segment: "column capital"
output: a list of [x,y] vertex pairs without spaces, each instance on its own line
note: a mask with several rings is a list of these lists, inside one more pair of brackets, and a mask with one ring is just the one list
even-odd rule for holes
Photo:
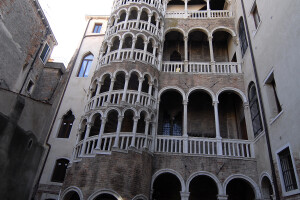
[[183,105],[188,105],[188,100],[183,100]]
[[124,116],[118,116],[118,121],[122,121],[124,118]]
[[209,40],[212,40],[213,38],[212,34],[211,36],[210,34],[208,37]]
[[228,195],[217,195],[218,200],[227,200],[228,199]]
[[139,77],[139,82],[143,82],[144,80],[144,78],[143,77]]
[[111,77],[111,82],[115,82],[115,77]]
[[108,41],[107,44],[108,47],[111,47],[112,46],[112,42],[110,41]]
[[101,117],[101,121],[105,121],[106,123],[107,117]]
[[87,124],[87,128],[91,128],[93,125],[93,123],[91,122],[87,122],[86,126]]
[[188,40],[188,36],[186,34],[184,37],[184,40]]
[[141,118],[137,117],[133,117],[134,122],[139,122],[137,121]]
[[213,101],[212,105],[215,106],[213,105],[218,105],[219,103],[219,101]]
[[130,76],[126,74],[125,77],[125,81],[129,81],[130,77]]
[[[153,16],[153,13],[149,13],[148,16],[150,18]],[[151,20],[152,19],[150,19],[150,20]]]
[[245,102],[243,103],[244,109],[248,109],[249,107],[249,103],[247,102]]

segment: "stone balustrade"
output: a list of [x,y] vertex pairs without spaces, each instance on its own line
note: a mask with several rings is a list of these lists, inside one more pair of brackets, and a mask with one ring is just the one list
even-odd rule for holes
[[197,11],[187,11],[181,10],[183,11],[167,11],[165,15],[166,18],[176,18],[195,19],[214,19],[225,18],[229,18],[233,16],[232,12],[228,10],[215,10]]
[[164,10],[162,3],[161,5],[161,0],[115,0],[113,6],[112,11],[113,9],[113,11],[118,9],[119,7],[130,4],[131,3],[141,3],[148,4],[150,6],[154,7],[161,12],[165,11]]

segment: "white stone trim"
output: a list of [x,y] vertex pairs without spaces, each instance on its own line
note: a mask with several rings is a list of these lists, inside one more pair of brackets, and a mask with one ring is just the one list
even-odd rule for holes
[[247,103],[248,102],[246,97],[244,93],[240,90],[236,88],[230,87],[226,87],[221,89],[216,93],[216,99],[218,100],[220,94],[226,91],[231,91],[237,94],[242,99],[243,103]]
[[81,188],[79,188],[75,186],[72,186],[68,187],[68,188],[64,190],[64,192],[60,194],[59,199],[60,200],[64,200],[65,195],[72,191],[76,192],[78,195],[80,199],[81,200],[83,200],[83,194],[80,189]]
[[175,90],[177,91],[182,95],[183,101],[186,100],[186,95],[184,91],[182,91],[184,90],[176,86],[169,86],[162,88],[158,93],[158,101],[160,101],[160,98],[162,94],[166,91],[171,90]]
[[108,113],[113,110],[117,111],[118,112],[118,116],[122,116],[121,113],[122,113],[120,109],[115,107],[109,107],[104,113],[103,117],[106,117],[107,118]]
[[91,195],[89,197],[87,200],[94,200],[98,195],[105,194],[109,194],[113,196],[118,200],[123,200],[122,198],[118,193],[111,189],[101,189],[99,190],[98,190]]
[[231,34],[232,37],[235,37],[236,35],[236,33],[231,29],[227,27],[223,26],[219,26],[215,28],[211,31],[209,36],[211,36],[212,37],[214,33],[214,32],[219,31],[224,31],[230,34]]
[[145,195],[141,194],[137,195],[131,200],[136,200],[140,199],[144,200],[148,200],[148,199]]
[[196,31],[200,31],[206,34],[206,35],[208,38],[210,34],[209,30],[203,27],[192,27],[194,28],[190,28],[187,32],[187,34],[188,36],[191,32]]
[[203,91],[208,94],[209,94],[212,100],[212,102],[217,101],[216,96],[213,91],[212,91],[209,89],[205,87],[200,86],[196,86],[190,89],[189,90],[186,95],[186,100],[190,99],[189,98],[189,95],[193,92],[197,90],[199,90]]

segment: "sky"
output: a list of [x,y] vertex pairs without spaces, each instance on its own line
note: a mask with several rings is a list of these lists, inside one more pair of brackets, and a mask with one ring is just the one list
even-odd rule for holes
[[87,23],[85,19],[85,15],[109,15],[111,11],[113,0],[38,0],[46,16],[57,41],[58,41],[58,45],[54,47],[51,57],[54,61],[59,62],[63,62],[66,67],[76,49],[79,45],[85,30]]

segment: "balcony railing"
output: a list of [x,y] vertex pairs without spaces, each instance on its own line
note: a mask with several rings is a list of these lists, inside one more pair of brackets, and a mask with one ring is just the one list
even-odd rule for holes
[[111,35],[116,33],[119,31],[128,31],[133,29],[142,30],[149,32],[151,34],[160,38],[162,37],[162,34],[160,30],[156,26],[151,23],[145,22],[147,21],[142,21],[142,20],[138,22],[137,20],[128,20],[126,24],[125,24],[124,20],[123,22],[120,22],[113,26],[109,28],[107,32],[106,31],[105,39]]
[[158,65],[158,61],[156,57],[152,54],[148,52],[144,52],[143,50],[134,49],[133,51],[130,49],[121,49],[118,57],[118,50],[113,51],[103,56],[100,61],[99,65],[101,66],[109,64],[112,62],[121,62],[125,60],[139,61],[142,62],[149,64],[155,67],[155,69]]
[[[117,105],[121,104],[122,99],[123,95],[123,90],[118,90],[116,91],[111,91],[110,96],[111,94],[110,100],[111,101],[107,102],[109,94],[109,92],[102,93],[95,96],[89,100],[85,108],[85,112],[104,106],[105,106],[105,103],[117,104]],[[155,98],[147,93],[141,92],[140,99],[139,104],[140,102],[140,105],[154,109],[155,107]],[[138,91],[128,90],[126,92],[125,100],[124,98],[125,103],[134,105],[138,100]]]
[[[168,136],[161,135],[157,135],[154,141],[154,145],[152,145],[153,140],[151,135],[147,136],[143,134],[136,134],[134,146],[136,149],[140,150],[146,147],[148,149],[154,153],[173,154],[184,154],[197,155],[214,156],[238,158],[254,158],[253,142],[248,140],[228,139],[205,138],[195,137]],[[99,148],[97,149],[98,136],[89,137],[84,141],[79,142],[74,149],[74,159],[77,159],[81,157],[91,157],[97,154],[106,154],[110,153],[115,141],[117,133],[110,133],[108,134],[103,134],[100,140]],[[122,150],[127,150],[131,144],[133,137],[133,133],[120,133],[118,148]]]
[[173,18],[198,19],[213,19],[224,18],[228,18],[232,17],[232,12],[227,10],[220,10],[202,11],[189,11],[185,12],[184,10],[182,11],[167,11],[165,17],[168,18]]
[[113,7],[113,11],[117,9],[121,6],[126,5],[132,3],[144,3],[156,8],[158,10],[161,12],[163,12],[163,7],[161,3],[160,4],[160,0],[115,0],[114,3]]
[[186,68],[184,62],[174,62],[164,61],[162,64],[162,69],[160,69],[164,72],[172,72],[176,73],[183,72],[195,73],[204,74],[212,73],[223,74],[238,74],[242,73],[242,71],[241,64],[232,62],[218,62],[214,63],[204,62],[188,62]]

